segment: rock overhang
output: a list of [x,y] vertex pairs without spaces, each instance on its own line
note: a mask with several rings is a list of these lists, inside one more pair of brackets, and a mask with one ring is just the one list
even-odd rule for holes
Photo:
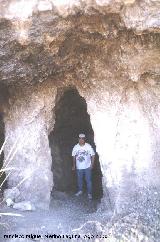
[[[57,92],[57,88],[66,87],[70,85],[75,86],[85,99],[87,104],[88,112],[91,116],[92,125],[95,132],[95,138],[103,167],[103,173],[108,185],[112,184],[112,178],[105,166],[110,166],[113,178],[117,172],[118,179],[113,182],[116,187],[122,181],[121,195],[126,192],[123,185],[121,166],[129,167],[132,163],[132,157],[126,155],[132,145],[128,146],[127,142],[128,137],[138,145],[133,148],[138,154],[135,160],[135,166],[137,170],[138,184],[144,186],[142,179],[143,171],[148,168],[150,162],[154,162],[151,156],[154,151],[157,155],[159,151],[155,144],[158,140],[157,131],[158,127],[158,111],[160,64],[160,37],[158,28],[153,25],[148,25],[144,14],[151,14],[158,21],[158,1],[124,1],[98,1],[93,3],[99,3],[96,7],[91,3],[90,7],[84,6],[85,9],[68,7],[64,8],[63,3],[61,11],[57,9],[44,9],[44,4],[50,1],[32,1],[32,3],[41,3],[41,7],[34,9],[33,13],[23,16],[6,15],[5,7],[13,3],[22,6],[26,1],[14,1],[5,1],[3,16],[0,27],[1,35],[0,53],[1,57],[0,76],[1,90],[3,94],[2,83],[4,88],[9,85],[9,104],[5,109],[5,123],[6,133],[10,138],[10,142],[6,148],[5,153],[7,154],[17,138],[21,133],[27,141],[21,143],[23,147],[17,152],[13,165],[20,167],[20,171],[8,179],[11,187],[18,184],[30,171],[35,169],[35,174],[42,177],[36,181],[39,187],[38,193],[34,181],[34,176],[30,176],[26,183],[22,184],[21,193],[21,199],[26,199],[29,191],[33,197],[33,202],[40,201],[47,189],[47,195],[44,199],[44,204],[48,205],[53,184],[50,168],[51,158],[48,143],[48,135],[54,127],[54,110]],[[122,12],[131,11],[126,21],[122,16]],[[48,161],[46,168],[41,174],[44,158]],[[115,128],[117,120],[121,117],[120,127]],[[113,155],[112,149],[117,149],[118,158]],[[135,19],[132,10],[138,11],[138,15]],[[111,151],[106,152],[106,142]],[[19,10],[12,13],[22,14]],[[37,164],[41,168],[36,172]],[[128,126],[128,133],[123,132]],[[145,162],[140,163],[140,156]],[[153,174],[151,168],[151,174],[150,179],[152,180]],[[150,145],[149,136],[153,140]],[[135,127],[134,132],[129,127]],[[115,129],[118,135],[114,137]],[[141,151],[139,148],[139,135]],[[67,14],[62,14],[64,9]],[[107,140],[103,137],[106,133]],[[27,1],[29,7],[31,2]],[[112,160],[111,165],[108,159]],[[124,159],[120,160],[122,155]]]
[[[139,76],[148,70],[142,70],[144,66],[143,59],[146,63],[148,58],[155,59],[151,64],[155,70],[151,72],[159,73],[159,39],[160,37],[158,33],[144,33],[140,35],[136,35],[133,30],[128,30],[118,14],[110,13],[106,15],[101,14],[87,15],[83,15],[69,16],[65,18],[58,17],[55,19],[51,12],[44,12],[38,15],[36,14],[29,18],[25,24],[18,20],[14,20],[11,24],[10,20],[2,19],[0,31],[2,36],[0,53],[1,57],[0,78],[0,82],[7,85],[13,83],[33,84],[52,79],[54,83],[60,85],[66,78],[83,81],[93,76],[95,66],[97,65],[96,60],[98,59],[107,66],[108,72],[112,73],[109,69],[115,67],[115,72],[121,69],[121,74],[117,76],[126,75],[127,71],[131,75],[126,78],[128,79],[138,80]],[[139,71],[139,73],[132,74]],[[131,63],[136,63],[136,65]]]
[[121,17],[125,23],[127,28],[133,28],[142,31],[146,29],[155,29],[159,28],[160,24],[159,19],[159,13],[160,15],[159,8],[160,4],[158,0],[150,1],[145,0],[141,1],[133,0],[93,0],[95,1],[85,0],[80,1],[78,0],[33,0],[1,0],[1,5],[0,16],[1,18],[25,20],[32,16],[34,13],[47,12],[51,12],[56,17],[65,17],[79,13],[91,15],[97,13],[101,14],[112,13],[118,13]]
[[[1,0],[0,23],[1,40],[0,49],[1,67],[0,74],[0,82],[7,85],[13,83],[28,83],[33,84],[37,82],[42,82],[46,80],[54,79],[55,82],[66,79],[66,74],[70,79],[79,78],[86,79],[93,70],[91,63],[94,58],[101,57],[105,51],[105,56],[110,55],[111,66],[116,60],[112,61],[115,51],[119,58],[118,52],[127,52],[127,45],[125,48],[125,42],[133,40],[135,49],[143,54],[146,50],[142,51],[141,45],[148,41],[148,46],[142,49],[148,49],[151,44],[155,45],[155,39],[157,39],[156,43],[158,51],[159,28],[160,24],[159,13],[159,1],[141,1],[127,0],[110,1],[106,0],[102,1],[70,1],[66,0],[62,1],[40,0],[30,1],[22,0],[24,1],[16,0],[5,1]],[[139,78],[139,74],[135,75],[131,69],[131,79],[136,80]],[[113,49],[113,55],[106,50]],[[130,61],[122,59],[119,63]],[[123,37],[124,39],[121,48],[120,43]],[[132,57],[132,52],[127,54]],[[142,36],[138,38],[137,34]],[[157,50],[157,58],[159,53]]]

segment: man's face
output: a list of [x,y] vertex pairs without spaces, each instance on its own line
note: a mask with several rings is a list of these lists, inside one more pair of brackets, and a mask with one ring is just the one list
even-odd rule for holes
[[79,143],[80,145],[84,145],[85,143],[85,138],[79,138]]

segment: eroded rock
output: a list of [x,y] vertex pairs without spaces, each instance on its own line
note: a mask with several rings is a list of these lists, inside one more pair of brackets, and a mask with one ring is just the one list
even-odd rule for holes
[[7,199],[11,199],[11,200],[15,201],[15,199],[17,199],[19,197],[20,193],[19,189],[15,187],[14,187],[10,189],[6,189],[4,192],[4,198],[7,202]]
[[77,0],[69,1],[65,0],[65,1],[46,0],[42,1],[42,0],[19,1],[7,0],[8,1],[1,0],[1,5],[0,18],[7,18],[12,20],[17,19],[24,21],[28,19],[36,13],[40,14],[42,12],[52,12],[55,18],[59,16],[66,17],[70,15],[75,15],[78,13],[87,14],[91,15],[98,11],[99,14],[114,13],[119,13],[123,20],[127,28],[133,28],[139,31],[142,31],[148,29],[159,31],[158,30],[160,26],[159,15],[160,4],[158,0],[152,1],[142,0],[144,1],[126,0],[118,0],[120,1],[113,0],[109,1],[107,0],[99,1],[101,0],[92,1],[88,0],[82,1],[75,1]]
[[7,206],[9,207],[13,206],[14,203],[12,199],[8,198],[7,197],[6,202]]
[[28,12],[23,14],[20,10],[16,11],[16,6],[23,8],[27,1],[12,2],[2,1],[3,9],[0,27],[1,40],[0,47],[1,62],[0,71],[0,82],[8,88],[7,105],[3,106],[5,129],[5,135],[10,138],[4,150],[6,158],[12,148],[11,165],[18,170],[13,170],[8,179],[8,187],[18,186],[21,200],[29,200],[41,208],[49,208],[50,195],[53,185],[53,178],[51,170],[52,157],[49,145],[48,136],[54,128],[56,101],[62,96],[66,88],[75,87],[86,102],[95,136],[95,141],[103,175],[103,186],[105,191],[103,201],[110,199],[114,209],[119,213],[130,208],[130,203],[136,204],[142,196],[146,197],[143,192],[160,186],[159,180],[160,130],[159,119],[160,73],[159,1],[110,1],[78,2],[75,7],[75,2],[69,6],[65,3],[59,6],[58,2],[53,6],[51,1],[27,2]]
[[21,211],[34,211],[35,210],[35,206],[29,201],[22,201],[24,202],[15,203],[13,206],[13,208]]

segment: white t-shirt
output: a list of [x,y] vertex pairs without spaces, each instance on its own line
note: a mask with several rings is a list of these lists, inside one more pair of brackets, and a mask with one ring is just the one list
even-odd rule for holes
[[76,168],[79,169],[86,169],[90,167],[91,165],[91,156],[95,155],[95,153],[93,149],[90,144],[86,143],[82,146],[79,145],[79,143],[75,145],[72,151],[72,156],[76,156]]

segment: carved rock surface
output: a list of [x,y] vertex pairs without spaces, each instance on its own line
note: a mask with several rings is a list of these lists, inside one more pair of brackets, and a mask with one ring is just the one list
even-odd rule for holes
[[35,209],[35,208],[31,203],[30,201],[26,201],[22,202],[16,203],[13,205],[13,208],[21,211],[34,211]]
[[[159,1],[106,1],[64,1],[60,6],[59,1],[9,1],[1,1],[0,24],[0,85],[1,107],[3,114],[5,126],[5,137],[9,137],[5,149],[5,159],[12,150],[10,163],[15,169],[8,178],[8,186],[11,188],[18,185],[20,192],[20,200],[30,200],[36,207],[45,209],[49,207],[50,195],[53,185],[53,176],[51,170],[52,159],[49,145],[48,136],[54,128],[55,116],[55,107],[59,98],[62,97],[66,88],[75,87],[86,102],[95,136],[95,141],[103,175],[104,203],[110,195],[111,203],[118,213],[131,208],[130,203],[135,204],[135,208],[139,197],[147,190],[151,190],[155,187],[159,188],[160,184],[159,180],[160,168],[159,160],[160,154],[160,101],[160,34]],[[4,86],[6,91],[4,96]]]
[[15,187],[11,189],[6,189],[4,192],[4,198],[5,200],[10,199],[14,201],[16,197],[18,197],[20,193],[18,189],[19,188],[15,188]]
[[24,20],[29,18],[35,13],[47,12],[51,12],[55,17],[59,16],[66,17],[70,15],[76,15],[77,13],[88,14],[90,15],[99,12],[99,14],[114,13],[118,13],[121,17],[125,24],[127,28],[133,28],[139,31],[142,31],[147,29],[158,30],[160,26],[160,4],[158,0],[144,0],[140,1],[132,0],[101,0],[89,1],[91,0],[80,1],[74,0],[70,1],[66,0],[62,1],[52,0],[27,0],[23,1],[7,0],[1,0],[0,2],[1,4],[0,17],[8,19],[19,19]]

